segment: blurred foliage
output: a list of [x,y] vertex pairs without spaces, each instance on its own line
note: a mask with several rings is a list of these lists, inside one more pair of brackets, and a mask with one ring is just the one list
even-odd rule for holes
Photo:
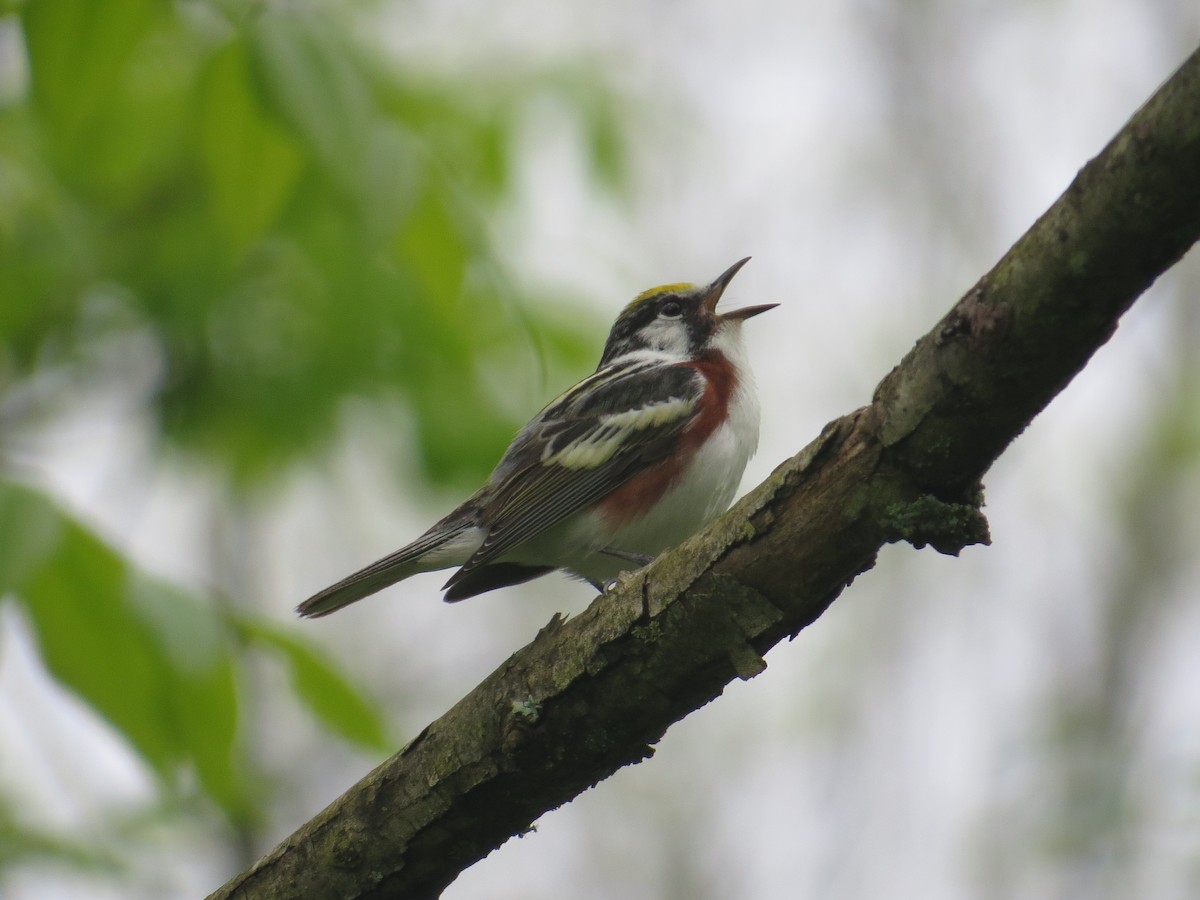
[[292,634],[263,622],[244,620],[239,623],[239,631],[249,644],[259,646],[278,655],[290,671],[294,689],[311,710],[331,731],[370,749],[385,751],[392,747],[386,728],[378,713],[349,681],[332,669],[322,655]]
[[[336,445],[347,403],[398,416],[396,434],[415,440],[418,461],[434,481],[477,479],[490,468],[528,410],[503,399],[540,394],[539,376],[584,369],[598,346],[594,325],[536,298],[515,299],[489,249],[488,216],[511,198],[523,107],[549,90],[577,110],[596,179],[611,186],[621,177],[617,107],[588,78],[567,71],[456,82],[401,70],[363,37],[361,6],[158,0],[30,0],[0,7],[0,24],[27,55],[16,84],[0,84],[0,454],[23,429],[74,409],[80,384],[99,384],[142,399],[161,448],[200,464],[233,503],[243,502]],[[194,782],[235,823],[253,823],[259,803],[239,739],[239,695],[248,649],[265,653],[287,669],[297,696],[330,731],[376,752],[390,746],[383,719],[366,698],[305,641],[234,610],[239,604],[200,597],[147,576],[43,494],[4,477],[0,469],[0,594],[22,600],[47,670],[115,728],[157,774],[167,794]],[[150,383],[128,384],[129,358],[134,355]],[[44,844],[34,830],[21,846]]]
[[92,871],[113,874],[120,870],[119,861],[103,849],[64,839],[59,835],[30,828],[22,824],[12,809],[0,804],[0,869],[32,859],[65,864],[76,870]]
[[1195,571],[1195,503],[1200,481],[1200,362],[1191,350],[1200,334],[1200,318],[1192,306],[1189,276],[1200,272],[1195,265],[1175,273],[1178,293],[1165,308],[1170,319],[1144,426],[1130,438],[1130,449],[1113,492],[1112,519],[1121,527],[1119,544],[1102,561],[1101,589],[1091,598],[1095,608],[1094,643],[1069,677],[1054,685],[1047,705],[1044,756],[1057,795],[1042,824],[1044,845],[1062,862],[1069,895],[1133,896],[1137,868],[1146,858],[1138,843],[1142,835],[1157,827],[1153,781],[1144,777],[1155,740],[1146,734],[1147,700],[1161,690],[1155,669],[1164,638],[1186,620],[1185,606],[1196,594],[1186,578]]
[[[20,8],[30,76],[28,96],[0,111],[0,386],[28,377],[39,368],[86,365],[89,346],[106,329],[147,329],[162,367],[150,408],[166,442],[214,464],[246,488],[329,445],[338,434],[338,414],[349,396],[401,399],[412,412],[422,464],[435,479],[474,477],[491,466],[524,416],[499,404],[487,380],[530,381],[529,344],[535,342],[547,365],[580,369],[594,348],[589,329],[534,302],[516,303],[489,254],[484,212],[511,189],[514,138],[522,103],[539,90],[562,90],[587,115],[595,172],[614,178],[615,114],[609,105],[582,97],[580,80],[553,76],[445,85],[396,71],[354,37],[348,24],[311,5],[251,6],[238,22],[210,4],[139,0],[37,0]],[[532,331],[523,347],[512,334]]]
[[172,586],[146,576],[34,490],[0,482],[0,593],[22,597],[40,644],[41,657],[51,674],[113,725],[170,787],[192,772],[205,792],[236,822],[252,819],[255,799],[237,755],[238,684],[244,647],[260,648],[278,656],[290,672],[298,697],[335,733],[375,751],[388,747],[386,730],[378,712],[317,652],[297,639],[251,618],[221,609]]

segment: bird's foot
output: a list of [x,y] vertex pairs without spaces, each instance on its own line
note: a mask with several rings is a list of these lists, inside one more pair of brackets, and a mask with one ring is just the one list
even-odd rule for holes
[[[614,547],[603,547],[599,552],[633,564],[633,568],[641,568],[652,562],[655,557],[650,555],[642,554]],[[623,571],[615,577],[607,580],[602,584],[590,579],[589,581],[600,593],[607,593],[616,588],[622,575],[628,574]]]

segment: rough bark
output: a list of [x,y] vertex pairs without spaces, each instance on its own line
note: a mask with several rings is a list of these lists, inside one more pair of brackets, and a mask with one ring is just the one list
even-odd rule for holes
[[954,554],[967,544],[988,542],[979,481],[995,459],[1112,335],[1123,311],[1200,236],[1200,50],[1175,73],[1004,258],[968,292],[879,385],[871,404],[829,424],[818,438],[710,528],[622,582],[575,619],[556,619],[440,719],[257,863],[211,896],[215,898],[434,898],[466,867],[620,767],[646,758],[670,724],[718,696],[730,680],[760,674],[766,650],[814,621],[855,576],[871,566],[882,543],[900,540]]

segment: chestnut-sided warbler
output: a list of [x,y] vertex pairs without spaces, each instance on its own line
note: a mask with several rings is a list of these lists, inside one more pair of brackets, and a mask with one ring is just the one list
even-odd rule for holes
[[640,567],[662,551],[684,540],[729,506],[758,439],[759,408],[740,328],[745,320],[778,304],[756,305],[718,315],[715,305],[747,258],[737,262],[709,285],[671,284],[643,292],[624,309],[613,325],[596,371],[550,403],[519,432],[482,489],[408,545],[315,594],[297,608],[302,616],[321,617],[419,572],[460,566],[444,587],[446,601],[455,601],[563,569],[599,588],[622,572]]

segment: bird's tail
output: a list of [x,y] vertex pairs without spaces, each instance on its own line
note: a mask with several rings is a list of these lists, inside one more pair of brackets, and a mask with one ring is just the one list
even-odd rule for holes
[[295,609],[300,616],[314,618],[325,616],[397,582],[418,573],[460,565],[476,550],[480,541],[473,533],[479,530],[466,523],[452,527],[444,520],[419,539],[387,556],[380,559],[313,595]]

